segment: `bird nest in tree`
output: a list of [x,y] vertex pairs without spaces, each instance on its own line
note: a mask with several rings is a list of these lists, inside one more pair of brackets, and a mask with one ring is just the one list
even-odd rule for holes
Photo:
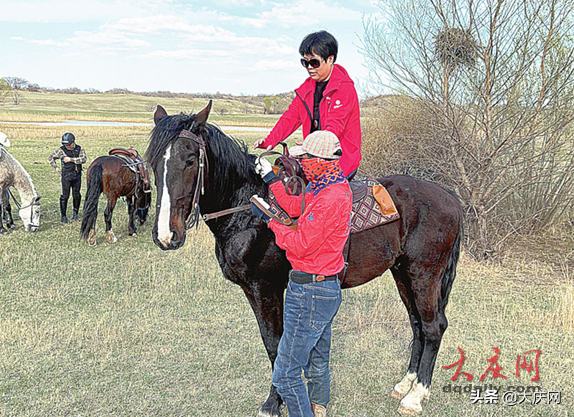
[[460,65],[473,66],[476,61],[476,54],[478,46],[476,42],[473,38],[469,30],[454,28],[447,28],[440,31],[435,37],[435,53],[440,60],[449,66],[453,68]]

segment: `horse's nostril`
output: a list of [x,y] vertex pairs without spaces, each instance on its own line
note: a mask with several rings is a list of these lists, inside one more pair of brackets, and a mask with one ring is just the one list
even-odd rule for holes
[[177,243],[181,242],[181,234],[175,229],[171,229],[172,235],[172,243]]

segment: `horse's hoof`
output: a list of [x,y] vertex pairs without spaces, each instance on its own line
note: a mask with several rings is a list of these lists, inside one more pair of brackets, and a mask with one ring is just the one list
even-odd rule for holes
[[96,246],[96,236],[95,229],[91,229],[89,233],[88,239],[88,243],[90,247]]
[[401,400],[407,394],[402,394],[396,390],[393,390],[391,394],[391,397],[395,399]]
[[402,415],[412,416],[420,414],[422,412],[422,408],[421,406],[417,407],[408,407],[401,405],[400,405],[398,409],[398,413]]
[[398,412],[403,415],[416,415],[422,412],[422,407],[421,403],[424,398],[428,399],[430,394],[430,389],[425,387],[420,383],[414,383],[411,389],[407,395],[401,400],[399,407]]
[[8,232],[7,229],[3,228],[0,228],[0,234],[6,233]]
[[135,232],[130,234],[129,235],[129,236],[136,237],[137,235],[137,233]]
[[257,417],[281,417],[281,414],[278,410],[276,414],[271,414],[265,411],[262,411],[260,410],[257,415]]
[[12,223],[12,224],[7,225],[8,228],[13,230],[18,228],[18,226],[17,225]]
[[111,230],[107,232],[106,233],[106,239],[107,243],[112,244],[116,242],[117,242],[118,239],[117,238]]

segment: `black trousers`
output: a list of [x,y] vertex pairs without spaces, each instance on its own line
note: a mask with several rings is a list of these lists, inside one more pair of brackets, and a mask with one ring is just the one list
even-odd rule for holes
[[62,172],[62,192],[61,199],[67,202],[71,189],[74,203],[74,208],[78,208],[81,200],[81,196],[80,192],[81,186],[81,172],[78,173],[74,172]]

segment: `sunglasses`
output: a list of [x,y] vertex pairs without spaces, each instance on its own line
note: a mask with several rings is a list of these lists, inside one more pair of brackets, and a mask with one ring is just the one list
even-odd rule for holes
[[325,61],[314,58],[308,60],[304,58],[301,58],[300,62],[304,68],[307,68],[309,65],[314,69],[318,68],[322,63],[322,62],[326,62]]

